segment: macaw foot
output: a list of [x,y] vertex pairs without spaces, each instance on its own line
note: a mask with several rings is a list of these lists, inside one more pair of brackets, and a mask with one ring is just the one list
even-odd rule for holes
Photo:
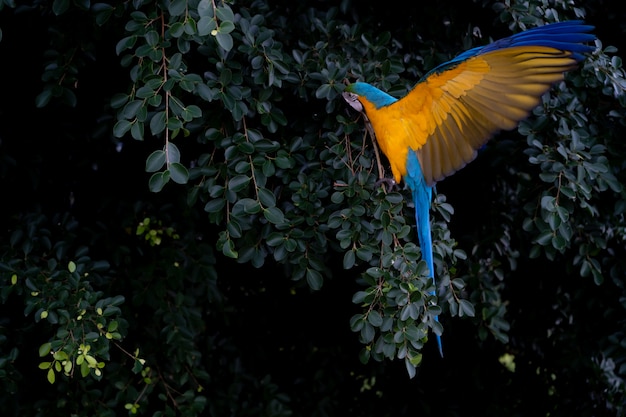
[[386,191],[389,192],[393,190],[393,188],[397,186],[397,184],[393,178],[386,178],[386,177],[380,179],[376,181],[375,186],[377,187],[383,185],[386,187]]

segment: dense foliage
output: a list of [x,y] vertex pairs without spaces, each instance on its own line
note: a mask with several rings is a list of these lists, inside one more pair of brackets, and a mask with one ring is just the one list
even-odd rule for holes
[[[375,2],[315,2],[186,0],[97,3],[65,0],[21,2],[2,0],[0,6],[1,77],[5,86],[0,112],[0,177],[3,213],[0,222],[0,412],[4,415],[80,416],[145,415],[158,416],[419,415],[482,415],[622,416],[626,411],[626,211],[625,80],[620,58],[622,29],[610,3],[600,0],[585,2],[586,9],[567,0],[442,1],[400,8]],[[501,133],[483,149],[475,162],[439,184],[432,208],[435,261],[439,282],[437,298],[420,258],[410,195],[401,185],[390,189],[378,180],[389,174],[361,118],[340,99],[346,81],[363,80],[400,97],[429,69],[466,49],[538,24],[582,17],[597,26],[597,51],[543,98],[543,102],[516,131]],[[432,332],[443,335],[445,358],[439,358]]]

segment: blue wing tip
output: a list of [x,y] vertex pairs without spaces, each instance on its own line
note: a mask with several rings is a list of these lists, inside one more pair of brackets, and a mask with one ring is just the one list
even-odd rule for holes
[[585,59],[583,54],[595,51],[595,46],[588,45],[585,43],[596,41],[596,36],[592,32],[595,28],[595,26],[587,24],[582,20],[570,20],[560,22],[552,23],[532,28],[495,41],[490,44],[473,48],[462,53],[448,63],[439,66],[444,67],[452,63],[458,63],[472,56],[485,53],[499,49],[515,46],[545,46],[571,52],[574,59],[579,62]]
[[578,62],[584,59],[583,53],[590,53],[594,51],[595,47],[585,43],[596,41],[596,36],[591,32],[596,28],[592,25],[587,24],[582,20],[567,21],[552,23],[530,29],[513,35],[500,41],[497,41],[484,48],[488,50],[501,47],[531,45],[536,45],[552,47],[560,50],[572,52],[572,55]]

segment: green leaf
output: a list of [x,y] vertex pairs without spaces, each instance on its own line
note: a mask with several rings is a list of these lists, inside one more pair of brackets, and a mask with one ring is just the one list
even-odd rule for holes
[[59,361],[63,361],[69,359],[69,358],[68,354],[64,351],[60,350],[61,351],[56,351],[53,356],[55,360]]
[[554,235],[554,234],[551,230],[547,230],[539,235],[536,239],[535,242],[541,246],[545,246],[551,242]]
[[373,326],[377,327],[381,326],[383,322],[383,318],[377,310],[371,310],[367,317],[368,322]]
[[553,247],[561,252],[562,252],[566,249],[567,245],[567,241],[563,236],[559,235],[555,235],[552,239],[552,243],[551,241]]
[[[89,375],[90,371],[89,364],[87,361],[85,361],[80,364],[80,369],[81,375],[83,378]],[[87,358],[90,358],[90,356],[87,356]]]
[[475,317],[475,309],[473,304],[467,300],[463,299],[459,299],[459,316],[464,316]]
[[416,366],[412,364],[408,356],[406,359],[405,357],[405,367],[407,371],[409,378],[414,378],[416,374]]
[[133,373],[137,374],[143,370],[143,363],[139,359],[135,359],[134,362],[132,370]]
[[233,39],[231,35],[227,33],[222,33],[218,31],[218,32],[215,36],[218,43],[221,48],[228,52],[229,51],[233,48]]
[[179,184],[187,184],[189,177],[189,173],[186,167],[179,163],[173,163],[169,165],[170,178],[175,182]]
[[594,268],[593,270],[592,268],[592,274],[594,279],[594,283],[597,285],[601,285],[604,281],[604,277],[601,272],[600,270]]
[[315,94],[316,98],[321,99],[330,99],[333,93],[333,87],[328,84],[323,84],[316,90]]
[[167,163],[170,164],[175,163],[179,163],[180,161],[180,152],[178,148],[173,142],[169,141],[166,146]]
[[137,121],[135,121],[132,125],[130,130],[131,132],[131,136],[136,140],[143,140],[144,136],[144,123]]
[[216,15],[218,19],[218,20],[231,22],[235,20],[234,12],[232,10],[228,5],[224,4],[222,6],[218,6],[215,10]]
[[352,298],[352,302],[355,304],[361,304],[369,294],[368,292],[364,291],[358,291],[358,292],[354,294]]
[[263,211],[264,216],[269,222],[273,224],[280,225],[284,223],[285,221],[284,215],[282,211],[278,208],[276,207],[268,207],[270,208],[265,208]]
[[322,286],[323,282],[323,278],[321,273],[320,272],[310,268],[306,268],[306,279],[307,283],[311,289],[316,290],[320,290]]
[[49,368],[47,374],[47,379],[50,384],[54,384],[55,382],[55,378],[56,376],[54,371],[53,368]]
[[419,318],[420,310],[418,304],[414,303],[409,303],[405,305],[401,308],[400,315],[400,320],[405,321],[406,321],[410,318],[414,320],[418,319]]
[[242,198],[244,199],[240,199],[237,203],[239,206],[239,204],[243,205],[243,209],[246,214],[256,214],[260,212],[261,210],[261,206],[257,200],[250,198]]
[[[169,29],[169,33],[172,37],[177,38],[181,37],[184,33],[184,23],[179,21],[172,24]],[[205,35],[208,34],[207,32]]]
[[259,200],[262,205],[267,208],[276,206],[276,199],[272,191],[269,190],[265,188],[260,188],[256,191],[258,192]]
[[124,303],[125,301],[125,297],[122,295],[117,295],[109,299],[109,305],[112,306],[118,306]]
[[47,356],[51,351],[51,343],[48,342],[43,344],[39,347],[39,356],[42,357]]
[[211,33],[211,32],[217,28],[216,20],[207,16],[203,16],[197,21],[197,26],[198,36],[205,37]]
[[[139,103],[143,103],[143,98],[144,99],[147,99],[153,97],[156,93],[154,89],[148,85],[144,85],[137,89],[135,96],[140,99],[142,99],[142,100],[135,100],[141,102]],[[129,115],[125,117],[130,118]],[[134,117],[134,115],[132,116],[131,117]]]
[[202,16],[211,17],[211,19],[214,15],[214,9],[213,9],[211,0],[201,0],[198,4],[197,9],[198,15]]
[[123,137],[130,129],[131,127],[131,122],[127,120],[120,120],[114,125],[113,130],[113,135],[119,138]]
[[351,250],[349,250],[345,252],[343,259],[343,268],[347,270],[353,268],[356,262],[355,251]]
[[169,3],[168,8],[168,10],[171,16],[182,16],[187,10],[187,0],[173,0]]
[[373,341],[373,340],[375,336],[375,329],[372,325],[368,323],[364,323],[364,325],[361,329],[360,334],[362,341],[362,343],[367,344]]
[[364,349],[361,350],[359,354],[359,359],[361,363],[365,365],[366,364],[368,363],[371,356],[371,353],[369,349],[364,348]]
[[219,212],[225,207],[226,203],[225,199],[221,198],[217,198],[215,199],[209,200],[206,204],[204,208],[205,211],[209,213],[215,213]]
[[204,100],[208,102],[209,102],[213,101],[216,95],[215,91],[207,85],[203,83],[200,83],[196,85],[196,90],[198,95]]
[[111,107],[116,109],[121,107],[127,103],[129,99],[129,94],[124,94],[118,93],[113,95],[110,101],[110,103]]
[[166,115],[165,111],[160,111],[155,113],[150,121],[150,129],[153,135],[156,135],[164,131],[166,126]]
[[222,33],[227,34],[225,33],[230,33],[235,29],[235,25],[230,21],[222,21],[219,27],[219,32]]
[[121,40],[117,42],[115,50],[117,55],[120,55],[124,50],[128,49],[133,48],[135,44],[137,39],[137,35],[132,35],[134,36],[129,36],[121,39]]
[[[184,25],[184,32],[189,35],[195,35],[197,32],[197,26],[195,20],[192,18],[188,17],[185,22]],[[181,52],[184,49],[180,48]]]
[[160,192],[167,183],[170,176],[169,171],[160,172],[154,173],[151,177],[149,181],[149,187],[150,191],[155,192]]
[[46,88],[36,97],[35,102],[35,104],[37,108],[42,108],[46,106],[50,101],[52,97],[52,92],[50,88]]
[[154,30],[150,30],[144,35],[147,45],[148,45],[152,47],[157,47],[160,40],[160,37],[158,32]]
[[103,26],[108,20],[114,11],[114,7],[105,3],[94,3],[91,8],[95,14],[95,18],[96,22],[99,26]]
[[251,179],[249,176],[245,175],[238,175],[231,178],[228,182],[228,189],[229,189],[234,192],[238,192],[241,191],[247,187]]
[[158,150],[153,152],[149,155],[147,159],[145,168],[146,172],[156,172],[162,169],[166,162],[166,153],[162,150]]
[[171,117],[167,120],[167,124],[168,130],[169,130],[173,132],[171,136],[172,139],[176,137],[177,131],[180,129],[184,126],[182,121],[177,117]]
[[236,259],[238,258],[238,254],[235,250],[234,244],[232,240],[228,239],[224,244],[222,248],[222,253],[226,256],[230,258]]
[[70,4],[70,0],[54,0],[52,6],[52,10],[54,14],[58,16],[64,13],[68,10]]

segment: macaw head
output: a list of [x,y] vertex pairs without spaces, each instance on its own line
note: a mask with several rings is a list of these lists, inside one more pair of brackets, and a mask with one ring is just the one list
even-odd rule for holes
[[360,112],[363,112],[363,103],[367,101],[373,105],[376,109],[389,105],[396,101],[397,99],[380,90],[369,84],[362,82],[357,82],[348,85],[342,94],[344,99],[351,107]]
[[344,91],[342,95],[344,99],[352,108],[361,113],[364,111],[362,103],[359,101],[359,97],[355,90],[355,84],[349,84]]

